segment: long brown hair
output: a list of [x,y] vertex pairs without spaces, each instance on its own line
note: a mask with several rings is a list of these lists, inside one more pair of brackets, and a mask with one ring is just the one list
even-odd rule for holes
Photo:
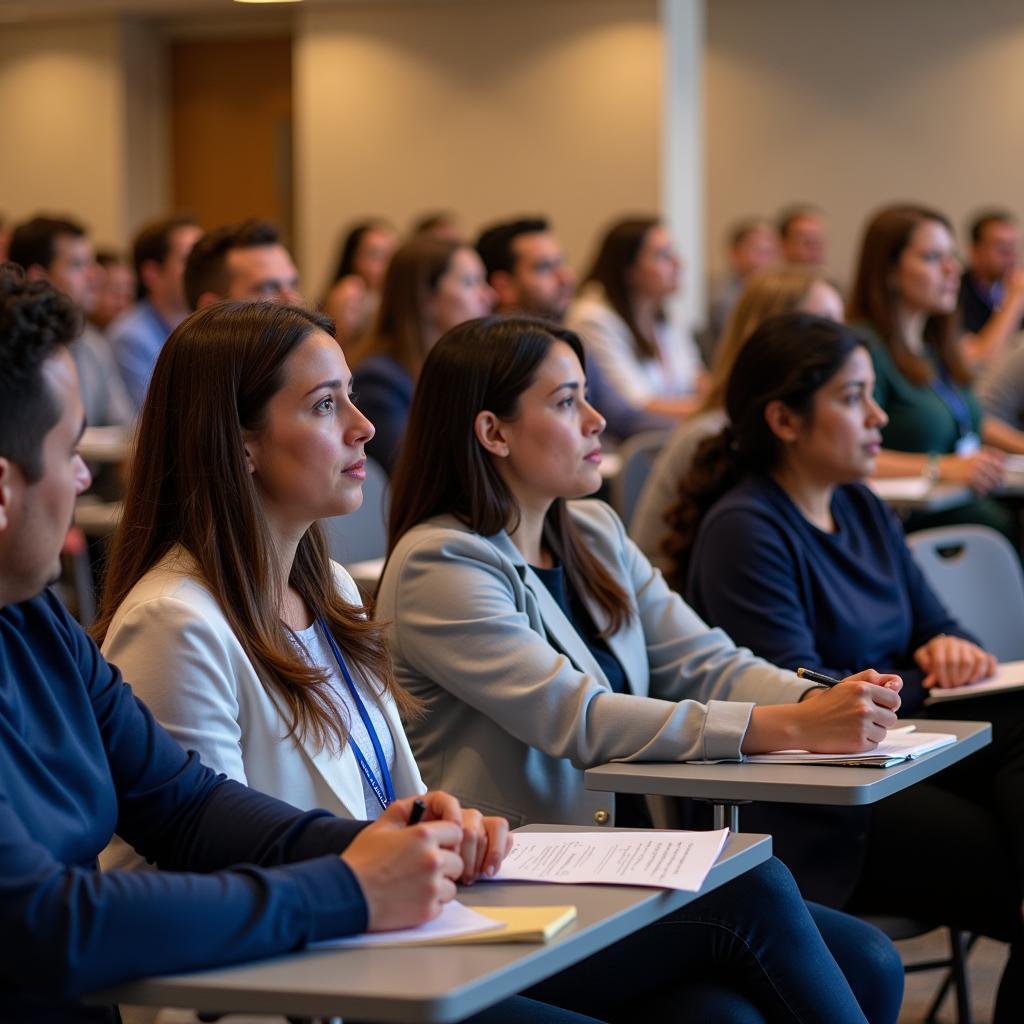
[[426,310],[429,301],[436,291],[440,280],[449,269],[454,255],[465,244],[423,236],[415,238],[398,248],[393,255],[384,278],[376,320],[368,336],[353,355],[353,368],[370,355],[386,355],[392,358],[416,380],[428,349],[430,329]]
[[[887,207],[876,213],[868,223],[862,242],[855,281],[848,304],[847,317],[849,323],[866,322],[877,332],[901,373],[911,382],[918,385],[928,384],[934,378],[934,370],[928,359],[909,350],[896,322],[896,304],[892,277],[916,227],[925,222],[938,223],[954,234],[949,220],[938,211],[920,205],[907,204]],[[960,348],[956,313],[928,316],[924,330],[924,341],[934,352],[940,364],[959,385],[968,384],[971,377]]]
[[[584,351],[577,334],[533,317],[489,317],[468,321],[448,331],[428,354],[414,395],[403,447],[392,481],[389,545],[391,550],[408,530],[431,517],[447,512],[484,537],[515,528],[520,510],[493,461],[476,439],[473,422],[484,409],[505,421],[517,417],[519,396],[532,384],[538,369],[556,342],[567,343],[584,365]],[[589,595],[606,614],[609,624],[605,633],[615,633],[631,616],[626,594],[612,575],[581,541],[564,499],[556,499],[548,511],[545,532],[562,559],[568,579],[577,593]]]
[[[661,223],[657,217],[636,217],[621,220],[613,224],[605,234],[590,269],[584,277],[584,284],[595,282],[600,284],[607,302],[629,328],[637,356],[642,359],[655,359],[660,356],[656,340],[642,332],[637,323],[631,291],[627,278],[627,272],[635,264],[649,231]],[[664,315],[659,311],[659,319]]]
[[300,539],[289,580],[280,580],[257,486],[247,466],[243,434],[263,427],[268,403],[284,384],[288,357],[316,330],[334,336],[330,319],[301,309],[264,302],[220,302],[191,315],[171,334],[157,361],[141,415],[134,456],[129,469],[123,515],[113,539],[94,637],[101,643],[117,610],[135,584],[177,544],[195,559],[200,580],[212,592],[250,661],[284,706],[289,734],[342,750],[349,730],[322,668],[309,666],[297,652],[280,617],[280,601],[287,584],[293,586],[314,614],[322,616],[353,667],[381,693],[389,693],[404,711],[416,706],[395,684],[381,624],[372,621],[366,608],[348,605],[336,587],[325,537],[317,523]]
[[726,386],[740,348],[760,323],[771,316],[796,310],[807,297],[815,284],[819,282],[827,283],[826,278],[814,270],[798,266],[786,266],[758,272],[747,282],[734,307],[715,352],[710,378],[710,384],[702,402],[700,412],[724,407]]

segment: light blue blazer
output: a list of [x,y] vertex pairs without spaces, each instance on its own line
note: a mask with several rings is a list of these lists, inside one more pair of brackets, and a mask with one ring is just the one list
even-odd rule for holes
[[[427,784],[449,790],[470,806],[507,817],[514,826],[532,822],[614,824],[614,796],[585,790],[582,769],[609,761],[664,761],[738,759],[753,704],[795,702],[809,689],[806,683],[735,646],[721,630],[709,628],[667,585],[625,533],[621,522],[606,504],[588,499],[568,505],[583,542],[623,586],[632,615],[629,624],[606,639],[624,670],[631,693],[615,694],[581,637],[505,532],[485,538],[448,516],[437,517],[412,529],[399,541],[388,562],[379,588],[377,614],[388,622],[397,680],[427,705],[426,715],[406,725],[414,753]],[[583,597],[599,629],[607,623],[600,609]]]

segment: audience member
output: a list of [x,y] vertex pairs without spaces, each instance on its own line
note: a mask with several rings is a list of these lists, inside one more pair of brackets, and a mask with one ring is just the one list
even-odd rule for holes
[[[389,626],[397,682],[423,703],[425,716],[409,722],[410,737],[425,777],[442,776],[485,808],[505,807],[511,823],[650,824],[643,800],[587,792],[582,769],[609,760],[730,759],[800,738],[814,748],[850,744],[858,750],[874,744],[899,707],[898,678],[867,673],[799,704],[808,687],[708,630],[652,570],[606,505],[593,501],[566,503],[598,488],[601,419],[584,397],[583,350],[578,336],[536,319],[491,317],[451,330],[428,355],[416,390],[406,443],[392,485],[391,550],[381,583],[378,610]],[[593,993],[605,1007],[620,1007],[639,976],[654,984],[705,976],[716,960],[706,937],[692,936],[689,906],[636,939],[637,968]],[[838,974],[815,992],[795,992],[808,981],[779,964],[756,982],[730,952],[714,973],[730,980],[765,1014],[835,1020],[856,1011]],[[770,946],[804,918],[799,902],[756,893],[781,884],[774,867],[746,875],[746,883],[705,898],[736,935],[758,927],[771,900]],[[856,977],[875,956],[885,987],[858,991],[870,1020],[895,1020],[892,954],[862,924],[814,909],[824,933],[858,962],[845,965]],[[785,1011],[775,1001],[785,989],[793,993]]]
[[90,322],[102,331],[132,304],[135,294],[135,279],[133,270],[123,254],[113,249],[103,248],[95,252],[95,299],[89,317]]
[[664,304],[679,288],[681,262],[665,227],[656,218],[636,218],[616,222],[604,236],[578,299],[569,310],[566,323],[583,337],[592,361],[598,364],[602,378],[629,404],[644,411],[679,418],[695,410],[702,371],[697,345],[687,333],[673,328],[666,318]]
[[131,245],[137,285],[135,304],[115,321],[108,330],[108,338],[127,390],[137,412],[141,407],[152,370],[161,349],[170,333],[188,314],[189,308],[184,289],[184,273],[187,256],[203,232],[191,217],[175,216],[148,223],[139,230]]
[[437,210],[420,215],[412,224],[409,235],[409,239],[428,238],[438,241],[456,243],[462,245],[467,244],[465,237],[458,225],[457,216],[452,211],[442,210]]
[[[497,223],[483,230],[475,245],[484,265],[487,279],[497,298],[495,312],[505,315],[516,314],[544,318],[558,324],[563,322],[574,295],[575,275],[566,261],[560,244],[543,217],[531,217]],[[606,419],[608,433],[619,440],[644,430],[668,428],[673,419],[636,409],[606,384],[596,364],[592,362],[588,370],[588,398]]]
[[0,264],[9,259],[8,250],[11,233],[11,225],[9,219],[2,213],[0,213]]
[[95,302],[96,287],[93,249],[85,229],[75,221],[66,218],[39,215],[16,226],[12,234],[9,251],[11,261],[21,265],[29,281],[46,280],[69,298],[83,316],[81,332],[70,347],[77,369],[87,421],[90,426],[128,425],[133,417],[133,409],[107,341],[95,327],[85,321]]
[[709,305],[708,344],[705,357],[710,362],[716,347],[725,330],[728,319],[746,284],[752,276],[775,265],[780,260],[781,250],[778,232],[770,222],[762,218],[748,218],[735,223],[730,229],[728,239],[728,274],[713,287]]
[[[412,926],[435,916],[465,869],[459,853],[461,810],[451,796],[430,794],[428,822],[408,829],[411,799],[396,801],[376,823],[340,821],[322,811],[302,812],[217,775],[184,751],[161,729],[46,586],[59,571],[60,549],[76,498],[89,484],[89,474],[75,448],[85,423],[76,370],[66,346],[80,329],[80,317],[72,302],[41,281],[26,283],[11,269],[0,270],[0,678],[0,889],[0,920],[5,954],[0,969],[0,1018],[6,1021],[116,1022],[117,1008],[82,1004],[83,994],[138,977],[211,967],[293,951],[312,941],[356,932]],[[98,873],[96,859],[115,830],[140,853],[167,872]]]
[[849,321],[867,338],[876,376],[875,397],[888,416],[882,434],[884,448],[875,465],[880,476],[920,475],[970,486],[978,496],[976,500],[941,513],[914,514],[906,520],[909,529],[955,522],[975,522],[991,526],[1014,538],[1015,530],[1009,510],[986,496],[1003,481],[1002,451],[1024,451],[1024,434],[991,417],[985,417],[971,386],[971,375],[964,358],[955,315],[959,284],[959,265],[949,221],[939,212],[916,205],[884,207],[869,220],[862,243],[855,282],[848,306]]
[[[865,749],[874,745],[899,707],[899,678],[869,672],[810,697],[806,684],[733,646],[724,633],[709,631],[632,546],[608,505],[594,501],[566,502],[598,489],[601,418],[584,398],[583,351],[577,335],[540,320],[494,317],[457,326],[429,353],[417,384],[407,438],[393,483],[390,531],[393,545],[380,586],[378,612],[389,625],[397,682],[423,703],[425,714],[407,725],[425,779],[440,777],[487,808],[506,808],[510,823],[650,824],[643,800],[588,792],[582,769],[609,760],[727,759],[796,742],[818,749]],[[789,952],[776,961],[769,947],[806,944],[804,912],[792,888],[779,900],[780,877],[773,865],[670,916],[635,941],[636,967],[609,971],[608,989],[591,994],[609,1008],[634,995],[639,978],[652,986],[714,974],[735,984],[769,1019],[787,1019],[800,1004],[809,1019],[861,1018],[842,978],[817,979]],[[855,985],[870,1020],[895,1020],[900,985],[891,951],[860,922],[814,910],[823,930],[854,956],[850,974],[870,982]],[[712,908],[739,936],[768,930],[722,962],[691,926]],[[744,967],[747,955],[761,945],[768,970],[755,981]],[[791,999],[794,985],[812,987]],[[823,945],[813,956],[830,961]],[[634,1010],[629,1019],[650,1019]]]
[[796,204],[781,211],[777,219],[777,228],[781,246],[783,260],[788,263],[808,266],[822,272],[827,261],[827,242],[822,209],[810,204]]
[[964,340],[966,355],[974,366],[983,368],[997,360],[1007,349],[1014,335],[1024,327],[1024,268],[1019,268],[1020,236],[1016,220],[1008,211],[990,210],[976,216],[970,227],[971,244],[969,262],[961,277],[959,300],[960,318],[967,335]]
[[251,219],[238,224],[224,226],[204,234],[193,246],[186,261],[184,276],[185,293],[190,309],[195,310],[222,299],[263,300],[287,304],[302,305],[298,272],[274,225],[266,221]]
[[755,275],[747,284],[730,318],[712,369],[709,387],[697,412],[677,427],[668,443],[655,460],[638,500],[629,531],[631,537],[654,565],[666,573],[670,565],[660,545],[666,533],[665,516],[677,500],[680,486],[687,474],[698,446],[704,439],[718,433],[726,424],[725,389],[739,350],[762,321],[776,314],[798,310],[841,321],[843,317],[842,297],[820,273],[808,267],[785,266]]
[[[958,687],[991,675],[996,663],[945,610],[912,559],[898,521],[861,481],[872,473],[886,416],[873,397],[873,364],[861,337],[835,322],[800,313],[767,319],[741,347],[724,398],[730,425],[701,446],[671,518],[670,548],[675,558],[674,581],[706,622],[724,628],[735,641],[779,665],[845,675],[846,667],[868,663],[901,675],[903,711],[993,722],[993,742],[984,751],[870,808],[824,808],[811,805],[755,805],[743,826],[772,833],[776,852],[792,869],[805,895],[859,914],[899,915],[942,922],[1013,944],[997,999],[996,1021],[1024,1020],[1024,935],[1020,910],[1024,879],[1024,720],[1020,693],[920,708],[929,688]],[[949,865],[956,864],[957,886],[947,885]]]
[[369,337],[354,355],[354,387],[358,406],[374,425],[375,435],[366,445],[366,452],[390,474],[402,443],[415,383],[426,354],[444,331],[466,320],[487,314],[493,306],[494,295],[484,278],[484,268],[476,251],[465,245],[420,237],[404,244],[395,253],[386,273],[377,321]]
[[355,224],[347,232],[341,244],[337,265],[321,304],[323,311],[334,320],[338,337],[343,348],[350,351],[366,334],[374,321],[379,305],[384,276],[397,244],[397,237],[393,228],[384,220],[374,219]]

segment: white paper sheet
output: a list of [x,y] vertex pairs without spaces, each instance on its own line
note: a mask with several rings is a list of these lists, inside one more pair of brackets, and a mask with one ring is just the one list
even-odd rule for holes
[[995,692],[1024,688],[1024,661],[1011,661],[998,665],[995,675],[983,681],[958,687],[942,688],[934,687],[925,703],[929,704],[939,701],[963,699]]
[[721,852],[729,830],[713,831],[572,832],[516,833],[512,849],[494,880],[538,881],[571,884],[597,883],[665,888],[698,891]]
[[860,760],[869,761],[890,758],[900,760],[912,759],[955,742],[956,738],[954,734],[915,732],[907,733],[895,728],[872,750],[861,753],[813,753],[803,750],[785,750],[766,754],[748,755],[744,760],[751,763],[778,764],[794,763],[801,764],[826,763],[837,761],[850,762]]
[[465,906],[456,899],[444,905],[438,917],[416,928],[370,933],[318,942],[310,945],[310,949],[343,948],[357,948],[371,946],[390,946],[422,943],[499,929],[501,924]]

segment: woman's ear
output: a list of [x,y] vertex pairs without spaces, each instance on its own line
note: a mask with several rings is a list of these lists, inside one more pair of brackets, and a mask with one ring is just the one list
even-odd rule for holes
[[12,464],[8,459],[0,457],[0,532],[7,529],[10,522],[9,511],[13,497],[13,492],[11,484],[12,474]]
[[791,443],[797,440],[803,425],[803,417],[782,401],[777,399],[770,402],[766,405],[764,412],[764,419],[769,428],[782,443]]
[[259,445],[255,435],[247,432],[243,434],[243,443],[247,469],[251,476],[256,472],[259,453]]
[[503,423],[490,411],[480,411],[474,421],[474,432],[478,441],[485,450],[496,457],[505,458],[509,456],[509,446],[504,436]]

